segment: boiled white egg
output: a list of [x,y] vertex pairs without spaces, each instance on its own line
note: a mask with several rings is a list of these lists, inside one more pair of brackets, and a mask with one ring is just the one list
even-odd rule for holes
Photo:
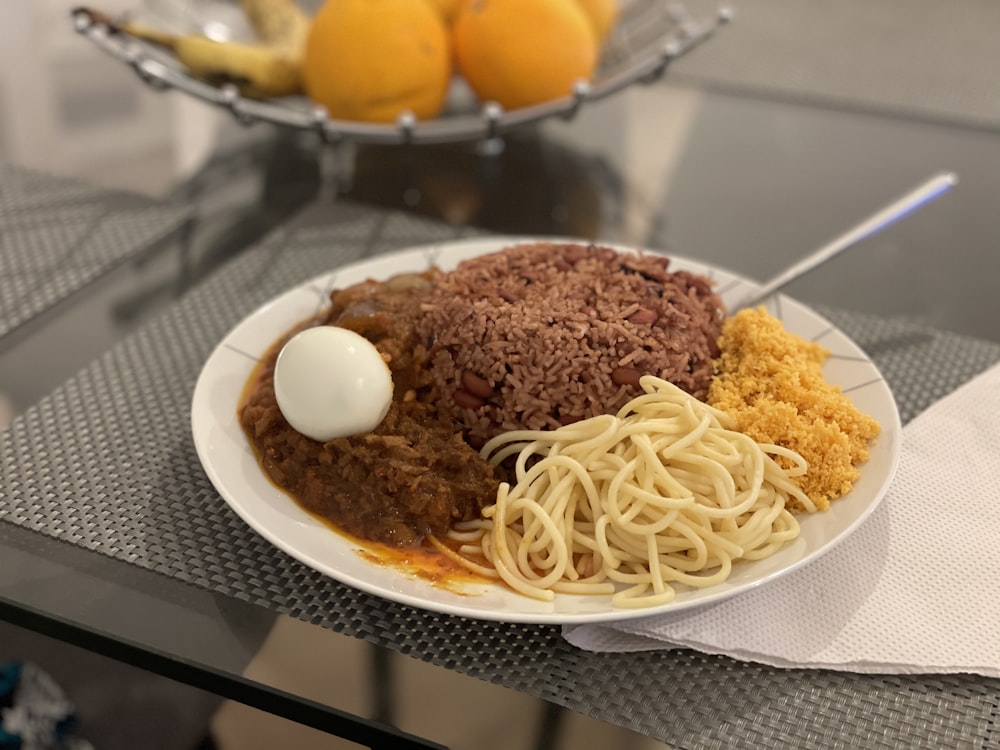
[[277,404],[282,414],[291,426],[300,433],[317,441],[326,442],[332,439],[370,432],[384,419],[392,400],[393,386],[390,370],[375,346],[362,336],[346,328],[324,325],[304,330],[293,336],[280,351],[274,370],[274,385]]

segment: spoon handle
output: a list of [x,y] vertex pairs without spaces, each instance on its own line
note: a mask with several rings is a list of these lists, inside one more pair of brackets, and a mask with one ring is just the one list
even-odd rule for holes
[[731,313],[757,304],[784,286],[862,240],[879,232],[925,204],[937,198],[957,183],[957,176],[952,173],[944,173],[936,176],[879,211],[826,245],[816,250],[754,291],[731,307]]

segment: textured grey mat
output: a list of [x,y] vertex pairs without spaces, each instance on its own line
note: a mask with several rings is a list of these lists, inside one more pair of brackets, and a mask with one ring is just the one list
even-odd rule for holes
[[132,256],[176,230],[190,214],[190,209],[179,205],[167,205],[124,193],[102,189],[83,182],[0,164],[0,338],[90,283],[117,263]]
[[[419,611],[363,594],[312,571],[266,543],[232,513],[210,485],[196,457],[189,432],[189,403],[203,361],[231,326],[262,303],[291,286],[339,264],[408,245],[453,239],[456,229],[414,217],[340,204],[309,212],[224,267],[159,318],[107,353],[19,418],[0,437],[0,518],[203,588],[240,599],[394,649],[432,663],[540,697],[681,747],[773,746],[806,747],[1000,747],[1000,681],[968,676],[871,676],[804,670],[779,670],[686,651],[633,654],[594,654],[573,649],[562,639],[559,628],[474,621]],[[1000,358],[1000,345],[943,334],[910,323],[825,311],[872,354],[898,397],[905,420]]]
[[837,0],[685,0],[684,5],[699,18],[724,5],[735,10],[734,22],[700,50],[676,63],[670,78],[752,94],[768,94],[801,101],[928,118],[995,129],[1000,127],[1000,100],[996,77],[1000,66],[1000,4],[992,0]]

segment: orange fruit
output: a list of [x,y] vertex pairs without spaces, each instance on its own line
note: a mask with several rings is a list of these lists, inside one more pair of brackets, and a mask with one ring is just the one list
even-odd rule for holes
[[618,20],[620,10],[618,0],[575,0],[587,17],[599,44],[604,41]]
[[373,122],[393,122],[404,112],[412,112],[419,120],[436,117],[443,107],[451,79],[451,59],[448,35],[444,23],[425,0],[325,0],[313,19],[307,40],[302,66],[305,93],[315,102],[323,106],[332,118]]
[[578,80],[591,78],[597,59],[597,46],[587,17],[574,0],[468,0],[461,9],[452,29],[456,63],[464,78],[480,100],[496,102],[509,110],[539,103],[571,94],[573,84]]
[[464,0],[427,0],[431,7],[435,9],[446,25],[450,25],[455,19]]
[[452,27],[462,7],[462,5],[469,0],[425,0],[437,13],[444,23],[448,32],[449,51],[453,68],[455,68],[453,35],[451,33]]

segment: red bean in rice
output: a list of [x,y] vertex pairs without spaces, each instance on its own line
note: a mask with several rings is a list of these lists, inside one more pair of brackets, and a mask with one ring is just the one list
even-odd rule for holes
[[429,342],[433,398],[465,428],[473,445],[512,429],[549,429],[598,414],[614,412],[639,393],[638,378],[653,373],[704,400],[711,380],[725,308],[708,279],[685,271],[668,271],[669,259],[659,255],[621,252],[594,245],[540,242],[510,246],[500,252],[465,261],[453,272],[444,275],[426,302],[417,324],[419,334]]

